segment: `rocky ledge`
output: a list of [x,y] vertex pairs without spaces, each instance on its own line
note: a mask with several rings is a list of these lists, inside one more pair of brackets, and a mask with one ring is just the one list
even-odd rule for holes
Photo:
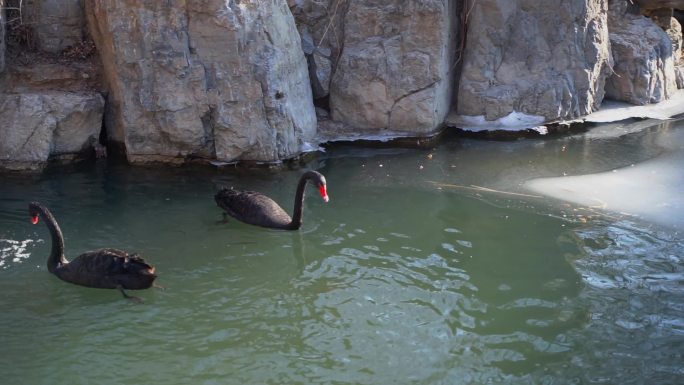
[[681,12],[684,1],[568,0],[533,2],[526,0],[251,0],[172,0],[161,3],[138,0],[119,2],[100,0],[0,0],[5,7],[0,16],[0,122],[0,168],[40,168],[50,159],[72,158],[101,146],[121,148],[131,163],[158,162],[181,163],[190,159],[211,162],[275,162],[296,157],[326,141],[397,137],[432,137],[449,123],[479,125],[489,130],[510,119],[528,121],[535,125],[576,119],[598,110],[605,98],[636,104],[658,103],[672,97],[683,86]]

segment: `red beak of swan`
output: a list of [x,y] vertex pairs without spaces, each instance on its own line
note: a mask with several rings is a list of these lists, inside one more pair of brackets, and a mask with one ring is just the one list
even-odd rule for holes
[[326,186],[324,185],[320,185],[319,188],[319,192],[322,198],[325,202],[329,202],[329,198],[327,194]]

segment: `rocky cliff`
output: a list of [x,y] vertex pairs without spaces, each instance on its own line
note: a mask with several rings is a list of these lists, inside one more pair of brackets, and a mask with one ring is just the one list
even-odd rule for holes
[[87,154],[100,144],[122,148],[130,162],[182,162],[192,159],[226,162],[244,161],[273,162],[295,157],[322,140],[334,140],[351,136],[430,135],[442,129],[448,114],[454,123],[477,122],[485,125],[519,116],[536,123],[578,118],[599,108],[604,97],[640,104],[660,102],[684,85],[681,55],[681,27],[672,9],[684,9],[684,1],[628,0],[229,0],[111,1],[101,0],[0,0],[5,8],[0,17],[0,120],[13,123],[0,127],[0,168],[40,168],[48,159]]
[[151,160],[178,161],[192,155],[225,161],[242,160],[273,161],[298,155],[304,142],[311,140],[317,128],[306,62],[293,18],[285,2],[276,0],[253,2],[228,2],[219,0],[158,2],[144,1],[115,2],[100,0],[87,2],[86,11],[89,29],[102,57],[108,96],[107,124],[109,139],[124,143],[129,160],[134,162]]
[[542,7],[540,1],[518,0],[480,0],[474,3],[470,16],[465,56],[458,92],[457,114],[468,116],[482,116],[489,121],[500,119],[516,112],[539,117],[541,121],[572,119],[590,113],[598,108],[604,96],[604,85],[612,64],[608,34],[607,15],[607,5],[605,1],[546,1]]
[[[607,96],[612,99],[625,101],[637,105],[660,102],[670,97],[677,88],[675,72],[675,65],[682,53],[677,51],[678,41],[673,42],[664,30],[651,19],[637,13],[623,2],[616,2],[612,5],[609,17],[611,50],[615,61],[614,76],[610,77],[606,87]],[[667,22],[679,24],[669,16]]]
[[399,0],[381,2],[366,0],[348,2],[339,29],[344,32],[340,39],[343,48],[339,53],[330,83],[330,107],[332,119],[361,130],[386,130],[424,133],[433,131],[440,126],[449,110],[453,87],[453,62],[457,28],[456,1],[442,0],[409,1]]

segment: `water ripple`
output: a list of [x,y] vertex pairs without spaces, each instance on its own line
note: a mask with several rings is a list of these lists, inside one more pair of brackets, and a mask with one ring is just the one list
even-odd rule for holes
[[28,250],[31,245],[38,242],[32,239],[20,240],[0,239],[0,269],[8,269],[12,263],[20,263],[24,260],[27,260],[30,256]]
[[[603,378],[610,378],[611,383],[633,383],[642,382],[634,378],[651,378],[651,383],[669,383],[668,379],[681,375],[681,366],[666,364],[682,358],[681,344],[684,327],[684,284],[684,264],[678,253],[684,246],[681,241],[659,234],[657,230],[646,234],[636,223],[621,222],[607,226],[592,226],[577,231],[578,240],[587,253],[572,261],[588,285],[579,298],[590,310],[588,324],[581,337],[587,341],[577,353],[576,360],[586,366],[590,362],[603,362],[586,377],[586,381],[599,381]],[[631,366],[638,369],[638,374],[631,370],[619,371]],[[574,331],[573,338],[580,338]]]

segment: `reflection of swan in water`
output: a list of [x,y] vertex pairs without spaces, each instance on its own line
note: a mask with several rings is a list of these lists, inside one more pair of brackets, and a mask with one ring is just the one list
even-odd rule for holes
[[107,248],[90,251],[80,255],[70,262],[65,259],[64,252],[64,239],[59,226],[49,210],[37,202],[31,202],[29,206],[29,212],[33,224],[37,224],[41,216],[46,223],[52,238],[52,248],[47,264],[48,270],[64,281],[78,285],[96,288],[119,289],[124,297],[140,301],[137,297],[129,296],[123,289],[146,289],[152,286],[156,277],[154,267],[148,264],[140,257],[136,255],[131,255],[122,250]]
[[258,192],[250,191],[241,191],[225,188],[221,189],[214,197],[217,205],[226,211],[226,213],[239,220],[246,223],[264,227],[289,230],[298,230],[301,226],[302,222],[304,191],[307,183],[310,179],[316,186],[323,200],[327,202],[329,198],[327,194],[325,176],[315,171],[308,171],[301,176],[296,192],[294,209],[292,218],[272,199]]
[[296,265],[299,275],[305,270],[308,263],[307,256],[306,246],[304,241],[302,232],[298,232],[292,233],[291,247],[293,255],[292,255]]

